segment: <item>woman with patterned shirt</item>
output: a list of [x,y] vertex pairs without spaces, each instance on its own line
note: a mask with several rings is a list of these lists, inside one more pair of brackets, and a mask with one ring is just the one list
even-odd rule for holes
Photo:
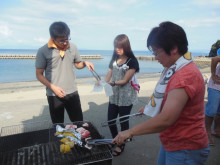
[[[136,75],[134,74],[139,71],[139,65],[137,60],[132,52],[129,40],[127,36],[123,34],[121,34],[116,37],[114,41],[114,52],[112,58],[109,65],[109,69],[105,79],[105,81],[109,83],[112,87],[113,91],[113,95],[109,97],[108,116],[108,120],[112,120],[116,118],[117,118],[118,114],[121,117],[130,114],[132,107],[137,101],[137,91],[138,89],[133,87],[131,81],[132,77]],[[109,122],[109,127],[113,138],[115,138],[118,133],[117,127],[114,122]],[[118,145],[115,149],[113,153],[114,157],[120,155],[123,151],[125,146],[124,144],[122,145]],[[121,127],[121,131],[123,131],[129,129],[129,121],[124,122],[121,121],[128,119],[124,118],[119,122],[123,122],[120,125]]]

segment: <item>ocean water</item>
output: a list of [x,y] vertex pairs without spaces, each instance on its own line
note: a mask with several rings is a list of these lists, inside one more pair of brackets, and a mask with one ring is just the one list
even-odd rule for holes
[[[33,59],[0,59],[0,83],[12,82],[31,81],[36,81],[35,70],[35,60]],[[83,55],[100,55],[104,58],[102,59],[89,59],[89,61],[93,63],[95,66],[95,70],[99,75],[104,77],[107,74],[108,66],[112,56],[113,50],[79,50],[80,54]],[[157,73],[162,71],[163,69],[162,65],[155,61],[139,60],[140,72],[138,73]],[[0,49],[0,55],[35,55],[38,51],[35,49]],[[75,68],[77,78],[90,77],[92,77],[92,73],[86,68],[80,70],[76,69]],[[134,51],[135,56],[152,56],[150,52],[146,50],[147,51]],[[196,53],[192,53],[192,55],[197,56],[203,55],[205,56],[207,54]]]

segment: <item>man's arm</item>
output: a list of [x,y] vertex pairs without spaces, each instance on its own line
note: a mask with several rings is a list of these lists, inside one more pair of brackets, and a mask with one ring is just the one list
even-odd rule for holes
[[94,64],[88,61],[82,61],[78,62],[75,62],[74,64],[77,69],[81,69],[87,66],[89,70],[92,70],[93,72],[94,68]]
[[37,68],[36,71],[36,78],[44,85],[54,91],[54,92],[58,97],[62,98],[66,96],[65,93],[65,91],[61,88],[52,84],[52,83],[48,81],[48,80],[43,74],[45,69],[41,69]]
[[214,82],[215,83],[220,84],[220,76],[219,78],[216,74],[216,67],[217,65],[220,61],[220,57],[218,56],[214,57],[213,57],[211,61],[211,75]]

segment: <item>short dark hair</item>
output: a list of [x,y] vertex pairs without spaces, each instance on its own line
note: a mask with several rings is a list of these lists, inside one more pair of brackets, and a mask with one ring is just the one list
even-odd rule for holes
[[163,22],[159,24],[159,27],[154,27],[151,31],[148,37],[147,42],[147,46],[149,50],[152,50],[152,46],[154,46],[158,48],[163,48],[166,53],[170,55],[170,51],[176,46],[178,47],[178,52],[182,55],[184,55],[188,50],[188,43],[185,31],[184,32],[183,28],[178,25],[168,21],[167,22]]
[[69,37],[70,33],[70,30],[66,23],[62,22],[55,22],[51,24],[49,29],[50,35],[51,37],[55,39],[59,37]]

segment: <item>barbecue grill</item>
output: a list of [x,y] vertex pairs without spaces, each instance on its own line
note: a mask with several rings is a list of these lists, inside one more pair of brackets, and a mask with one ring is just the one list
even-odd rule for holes
[[[97,145],[93,146],[90,150],[86,148],[75,145],[71,150],[71,152],[65,154],[60,152],[60,138],[54,136],[56,131],[55,124],[47,128],[40,129],[35,122],[30,124],[26,124],[7,127],[2,128],[1,132],[0,143],[0,164],[3,165],[68,165],[83,164],[104,165],[108,165],[112,164],[112,155],[107,145]],[[87,122],[90,126],[86,129],[90,132],[92,139],[99,139],[103,138],[95,127],[91,122]],[[81,127],[85,122],[74,122],[73,124]],[[30,129],[24,129],[28,127]]]

